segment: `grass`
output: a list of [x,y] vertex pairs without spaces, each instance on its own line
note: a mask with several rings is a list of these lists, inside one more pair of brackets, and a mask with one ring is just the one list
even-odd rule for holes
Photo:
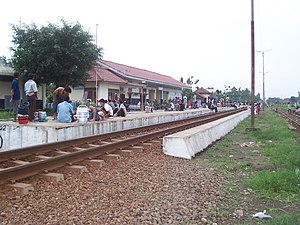
[[[255,116],[255,127],[260,129],[253,131],[245,129],[250,127],[250,117],[242,122],[231,132],[223,138],[208,148],[205,152],[195,159],[195,163],[211,167],[218,170],[223,174],[231,178],[226,185],[222,187],[225,193],[231,192],[231,198],[226,203],[222,202],[222,206],[212,210],[212,215],[221,216],[227,212],[237,209],[243,205],[247,211],[262,208],[270,209],[270,204],[275,205],[271,211],[273,219],[265,221],[255,221],[255,224],[300,224],[300,214],[298,209],[300,200],[300,156],[299,133],[289,130],[285,121],[274,112],[270,110],[267,110],[258,116]],[[243,190],[248,189],[253,190],[249,202],[254,205],[245,206],[241,201],[242,197],[237,189]],[[250,213],[244,219],[245,224],[253,224],[253,220]],[[282,206],[296,206],[296,210],[284,211]],[[241,143],[254,143],[252,147],[242,147]],[[236,221],[229,224],[237,224]],[[229,187],[239,187],[237,188],[227,188]],[[256,165],[261,165],[261,167],[255,166]]]
[[1,111],[0,114],[0,119],[11,119],[12,118],[12,114],[9,112],[5,111]]
[[[265,128],[253,133],[253,136],[256,140],[262,142],[260,147],[263,154],[268,158],[268,162],[274,165],[274,169],[270,170],[260,171],[246,179],[246,183],[256,190],[258,194],[266,198],[279,200],[287,202],[294,200],[299,200],[300,188],[300,178],[295,172],[300,165],[300,146],[297,140],[298,133],[288,130],[286,125],[282,118],[278,117],[274,112],[270,111],[257,118],[258,126],[265,126]],[[296,196],[293,199],[287,198],[287,196]],[[267,128],[265,124],[269,124]]]

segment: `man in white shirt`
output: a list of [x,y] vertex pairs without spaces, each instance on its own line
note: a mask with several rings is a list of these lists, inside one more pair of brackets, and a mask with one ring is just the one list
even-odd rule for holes
[[28,77],[28,81],[25,83],[24,88],[29,104],[29,110],[28,114],[29,118],[28,117],[29,121],[33,122],[35,118],[34,114],[36,110],[36,104],[37,92],[38,92],[36,83],[34,80],[34,74],[30,73],[29,73]]
[[105,118],[110,117],[114,116],[113,115],[113,110],[111,106],[110,106],[103,98],[99,100],[99,102],[101,106],[103,113],[104,111],[104,116]]

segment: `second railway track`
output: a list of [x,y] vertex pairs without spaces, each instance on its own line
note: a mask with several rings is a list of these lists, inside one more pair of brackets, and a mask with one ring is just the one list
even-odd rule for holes
[[124,149],[129,146],[133,146],[138,144],[159,138],[164,136],[170,134],[201,125],[240,112],[245,109],[241,109],[237,110],[232,110],[204,115],[197,117],[193,117],[182,120],[175,121],[154,125],[103,134],[91,136],[65,141],[39,145],[2,152],[0,152],[0,184],[4,184],[13,181],[18,180],[49,171],[68,165],[80,162],[88,159],[92,159],[107,154],[111,153],[117,150]]
[[288,111],[286,111],[280,108],[277,108],[274,110],[284,118],[288,120],[290,124],[291,123],[297,130],[300,130],[300,116],[293,113],[288,113]]

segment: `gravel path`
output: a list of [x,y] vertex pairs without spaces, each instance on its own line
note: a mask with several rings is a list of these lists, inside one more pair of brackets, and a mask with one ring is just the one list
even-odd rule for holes
[[35,177],[26,180],[35,186],[35,191],[25,196],[17,196],[11,192],[2,192],[0,198],[0,224],[7,224],[135,224],[211,224],[216,222],[216,218],[211,217],[210,211],[223,199],[218,192],[219,185],[225,182],[225,178],[212,169],[201,166],[192,161],[167,156],[163,154],[159,143],[156,143],[142,153],[136,153],[133,157],[124,158],[118,162],[107,163],[104,167],[96,169],[88,166],[88,172],[81,175],[71,174],[65,174],[65,180],[59,183],[50,183]]

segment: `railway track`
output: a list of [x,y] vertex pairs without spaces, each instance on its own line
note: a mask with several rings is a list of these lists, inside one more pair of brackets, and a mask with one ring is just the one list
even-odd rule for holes
[[297,130],[300,130],[300,116],[293,113],[289,113],[286,111],[280,108],[276,108],[275,111],[284,118],[288,120],[288,122],[294,126]]
[[91,136],[65,141],[39,145],[18,149],[8,151],[0,152],[0,184],[12,183],[18,180],[57,169],[69,165],[87,160],[94,159],[114,152],[120,150],[149,141],[177,132],[211,122],[242,111],[246,109],[239,109],[207,114],[201,116],[188,118],[183,120],[174,121],[165,123],[120,131],[104,134]]

